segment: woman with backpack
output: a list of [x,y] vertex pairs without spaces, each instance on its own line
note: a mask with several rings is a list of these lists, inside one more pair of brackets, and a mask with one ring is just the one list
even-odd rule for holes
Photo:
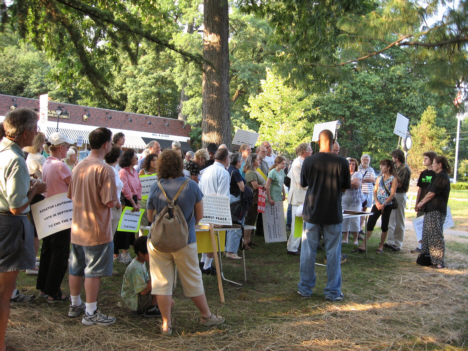
[[[161,221],[159,214],[163,215],[168,208],[168,200],[174,202],[172,213],[174,217],[182,211],[185,223],[181,222],[181,233],[188,229],[188,239],[185,247],[173,252],[163,252],[155,248],[154,242],[155,238],[148,239],[148,250],[150,258],[150,270],[152,286],[152,294],[157,295],[157,301],[162,317],[161,334],[166,335],[172,335],[171,313],[172,305],[172,292],[175,276],[175,265],[177,265],[179,275],[185,295],[191,298],[201,314],[200,323],[204,326],[213,326],[223,323],[225,319],[211,313],[206,300],[201,273],[199,268],[195,228],[195,224],[203,218],[203,204],[202,199],[203,195],[195,181],[187,179],[183,174],[183,162],[181,156],[171,150],[165,150],[159,155],[157,163],[157,170],[159,181],[151,187],[147,205],[147,212],[148,220],[154,223],[151,232],[153,237],[156,227]],[[180,238],[180,233],[172,231],[171,235],[175,241]]]

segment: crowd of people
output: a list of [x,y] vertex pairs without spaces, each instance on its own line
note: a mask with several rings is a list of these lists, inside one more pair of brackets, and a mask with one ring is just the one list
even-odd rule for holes
[[[121,296],[126,306],[137,315],[162,318],[161,333],[167,336],[172,333],[171,311],[174,306],[172,295],[176,264],[185,296],[190,297],[200,312],[200,323],[206,327],[224,323],[224,318],[211,313],[204,292],[202,274],[215,275],[217,270],[212,265],[213,253],[197,254],[195,226],[203,216],[203,196],[215,194],[229,197],[234,221],[239,224],[253,226],[257,235],[262,235],[263,219],[258,210],[258,196],[260,189],[265,191],[268,205],[281,206],[288,199],[287,226],[291,231],[284,253],[299,257],[300,275],[298,294],[305,298],[310,297],[315,286],[315,262],[318,249],[325,249],[327,260],[327,282],[324,292],[327,301],[343,300],[341,269],[344,259],[340,249],[352,239],[356,252],[363,252],[379,217],[383,218],[381,240],[376,251],[379,255],[386,248],[396,252],[402,249],[405,231],[405,208],[411,173],[402,150],[392,151],[392,159],[381,159],[379,177],[370,165],[371,157],[365,153],[359,160],[340,156],[340,146],[328,129],[319,134],[319,152],[313,155],[311,145],[306,143],[296,146],[296,157],[288,167],[288,158],[275,155],[269,142],[262,142],[253,152],[250,144],[241,145],[238,152],[230,152],[225,145],[209,144],[206,149],[184,153],[179,142],[175,141],[170,149],[162,150],[158,141],[151,141],[141,158],[133,149],[123,149],[126,136],[122,133],[112,134],[108,128],[99,128],[89,133],[90,155],[78,162],[73,140],[57,132],[47,138],[37,130],[37,113],[28,109],[18,109],[8,113],[1,128],[0,161],[0,351],[5,349],[5,335],[11,302],[31,301],[32,297],[20,293],[16,287],[16,279],[20,270],[36,271],[39,296],[51,303],[70,302],[68,317],[75,318],[82,316],[83,325],[112,325],[116,318],[102,313],[98,307],[98,296],[102,277],[112,276],[114,262],[128,265],[123,280]],[[419,176],[416,212],[425,216],[422,240],[413,252],[429,256],[433,268],[445,268],[443,228],[450,189],[448,159],[429,150],[422,157],[427,169]],[[145,219],[150,225],[167,204],[175,198],[182,211],[188,228],[188,242],[183,249],[170,253],[158,251],[146,236],[137,238],[135,233],[117,230],[123,207],[131,207],[133,212],[146,209]],[[33,218],[30,214],[30,205],[58,194],[65,194],[73,203],[72,227],[47,236],[42,241],[38,271],[36,265],[39,242]],[[239,250],[254,250],[256,245],[252,230],[233,229],[226,232],[225,258],[240,260]],[[153,184],[147,199],[143,199],[140,176],[157,175],[158,181]],[[371,215],[363,232],[363,217],[345,218],[342,213],[346,211],[370,211]],[[303,220],[302,237],[295,237],[295,217],[301,207]],[[69,297],[60,288],[68,268]],[[86,302],[80,300],[83,287],[86,293]],[[136,256],[133,260],[129,251],[132,245]]]

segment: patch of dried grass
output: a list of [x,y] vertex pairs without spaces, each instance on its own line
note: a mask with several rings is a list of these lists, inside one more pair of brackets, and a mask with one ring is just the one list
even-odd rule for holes
[[[278,313],[273,316],[260,317],[254,320],[249,317],[249,311],[242,311],[245,315],[242,323],[236,324],[228,322],[223,327],[206,330],[197,325],[197,316],[189,301],[179,304],[174,314],[175,336],[170,338],[159,336],[159,320],[138,319],[120,316],[116,324],[110,327],[83,327],[80,319],[68,319],[62,311],[58,312],[48,306],[37,309],[33,306],[24,306],[11,309],[11,321],[7,334],[7,343],[19,350],[75,350],[90,349],[111,351],[116,350],[307,350],[327,351],[338,350],[407,350],[431,348],[460,350],[464,348],[467,333],[468,257],[457,252],[447,252],[448,264],[456,269],[435,270],[414,265],[415,255],[405,254],[396,255],[395,259],[401,260],[400,270],[388,272],[387,279],[374,281],[374,295],[366,300],[356,293],[346,295],[346,300],[341,303],[327,303],[313,299],[304,306],[291,310],[281,310],[281,299],[267,298],[262,299],[278,304]],[[179,318],[194,320],[185,330],[177,330],[177,322]],[[371,273],[367,272],[363,279],[372,280]],[[405,247],[412,247],[416,242],[409,242]],[[229,309],[229,300],[224,308]],[[452,348],[452,344],[463,345]]]

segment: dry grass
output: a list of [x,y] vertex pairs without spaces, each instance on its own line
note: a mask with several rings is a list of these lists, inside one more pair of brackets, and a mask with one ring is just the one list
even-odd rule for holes
[[[112,295],[118,294],[117,287],[101,297],[103,312],[111,312],[118,317],[117,323],[110,327],[83,327],[78,319],[66,318],[66,306],[48,306],[44,301],[27,306],[13,307],[6,342],[17,350],[153,350],[368,350],[467,350],[468,324],[467,302],[468,290],[468,256],[459,252],[447,251],[447,259],[450,269],[436,270],[417,266],[414,262],[415,256],[408,253],[390,254],[384,253],[382,258],[371,254],[368,259],[350,257],[343,269],[343,290],[346,297],[342,303],[326,303],[317,288],[312,299],[302,300],[295,295],[296,279],[282,279],[286,271],[279,269],[280,276],[264,277],[263,281],[254,267],[250,267],[251,275],[258,278],[242,288],[225,285],[226,303],[223,307],[216,298],[216,279],[210,278],[204,281],[211,307],[227,317],[226,324],[218,328],[204,329],[197,324],[197,312],[191,302],[183,298],[179,287],[175,297],[177,302],[174,312],[175,337],[163,337],[159,335],[159,320],[132,318],[122,309],[116,308]],[[287,259],[278,256],[276,262],[293,269],[297,269],[297,261]],[[468,239],[461,237],[448,237],[447,241],[468,245]],[[405,243],[406,248],[414,247],[416,243],[411,239],[414,235],[408,234]],[[325,274],[323,270],[318,273],[323,283]],[[383,265],[375,264],[376,260],[387,260]],[[266,266],[271,262],[263,258]],[[352,270],[361,265],[356,273]]]

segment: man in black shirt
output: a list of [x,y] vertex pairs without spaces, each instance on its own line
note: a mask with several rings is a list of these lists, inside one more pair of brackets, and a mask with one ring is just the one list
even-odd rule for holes
[[343,219],[341,202],[342,192],[351,187],[348,163],[345,158],[332,153],[333,135],[329,130],[323,130],[319,136],[320,151],[315,155],[307,157],[304,161],[301,174],[301,187],[308,187],[305,199],[303,212],[304,228],[302,239],[302,249],[300,259],[300,281],[298,285],[298,293],[304,297],[310,297],[315,284],[315,258],[319,244],[320,232],[323,233],[325,248],[327,256],[327,284],[324,290],[326,301],[341,301],[344,297],[341,291],[341,285],[342,281],[340,264],[341,248],[341,236]]
[[[434,158],[438,155],[432,151],[427,152],[423,153],[423,164],[428,168],[422,172],[419,177],[417,185],[419,189],[418,190],[417,196],[415,204],[415,210],[417,213],[417,217],[424,216],[424,208],[417,210],[417,205],[426,195],[434,177],[435,177],[435,173],[432,169],[432,165]],[[411,250],[411,253],[421,253],[421,241],[419,241],[417,249]]]

